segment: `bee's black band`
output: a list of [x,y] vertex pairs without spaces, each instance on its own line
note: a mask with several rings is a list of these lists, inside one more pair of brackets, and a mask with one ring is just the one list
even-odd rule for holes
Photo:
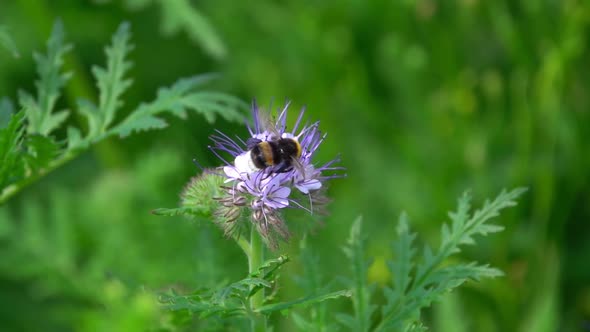
[[261,169],[266,167],[266,165],[264,157],[260,145],[255,145],[253,149],[251,151],[251,157],[254,164],[257,168]]
[[273,158],[273,164],[276,165],[282,162],[283,158],[282,157],[281,150],[278,143],[273,141],[272,142],[268,142],[270,146],[272,152]]

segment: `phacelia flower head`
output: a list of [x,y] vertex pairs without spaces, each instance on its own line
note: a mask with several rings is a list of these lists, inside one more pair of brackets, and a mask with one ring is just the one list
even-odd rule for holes
[[286,240],[289,236],[288,229],[280,213],[283,208],[301,208],[312,214],[323,211],[323,206],[328,200],[324,194],[327,180],[343,175],[330,172],[344,169],[333,165],[339,162],[338,158],[321,165],[313,163],[313,157],[327,135],[320,133],[319,122],[303,124],[304,108],[300,111],[293,128],[287,128],[288,103],[278,111],[275,120],[265,113],[264,114],[254,102],[252,106],[253,123],[248,125],[249,137],[245,140],[238,137],[234,139],[219,131],[211,137],[213,144],[209,147],[224,164],[219,170],[219,174],[225,178],[225,195],[218,200],[223,204],[217,214],[226,233],[231,235],[240,221],[243,212],[246,208],[251,221],[268,244],[272,247],[276,247],[275,234]]

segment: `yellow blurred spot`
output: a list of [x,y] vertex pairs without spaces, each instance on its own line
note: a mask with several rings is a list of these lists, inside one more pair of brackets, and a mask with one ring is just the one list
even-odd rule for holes
[[487,98],[494,100],[500,98],[503,92],[503,82],[502,78],[500,74],[497,70],[487,70],[481,78],[481,84],[483,91]]
[[156,302],[154,298],[150,294],[146,293],[139,293],[133,300],[133,306],[138,314],[144,316],[148,316],[156,311]]
[[487,148],[486,143],[484,138],[478,137],[473,137],[466,142],[464,150],[464,157],[466,162],[473,168],[478,169],[484,167],[486,162],[487,156]]
[[112,280],[114,281],[109,281],[104,287],[104,291],[105,297],[109,300],[115,300],[123,298],[126,294],[126,289],[124,285],[120,282],[116,280]]
[[375,258],[368,271],[368,281],[371,283],[376,283],[382,285],[387,284],[391,278],[391,274],[387,266],[385,257],[379,256]]

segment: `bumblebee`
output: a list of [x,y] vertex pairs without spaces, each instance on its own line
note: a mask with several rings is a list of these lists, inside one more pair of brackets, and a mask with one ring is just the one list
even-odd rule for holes
[[264,141],[254,138],[250,138],[246,144],[249,150],[245,153],[236,157],[235,162],[236,168],[250,173],[273,166],[272,173],[281,173],[290,171],[294,167],[298,167],[299,163],[298,159],[302,153],[302,149],[300,143],[294,138],[282,138]]

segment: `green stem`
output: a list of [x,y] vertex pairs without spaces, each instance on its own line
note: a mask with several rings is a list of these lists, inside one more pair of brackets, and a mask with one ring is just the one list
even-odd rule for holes
[[250,260],[251,252],[250,244],[245,238],[240,236],[241,237],[235,237],[234,239],[239,246],[244,252],[244,253],[248,259],[249,260]]
[[[257,231],[255,226],[251,225],[250,243],[249,268],[249,274],[255,273],[262,264],[263,262],[264,246],[261,238]],[[263,305],[264,299],[264,289],[261,289],[250,298],[250,310],[254,312]],[[266,318],[263,314],[252,319],[252,332],[257,332],[266,331]]]
[[8,186],[2,190],[0,189],[0,205],[3,205],[6,201],[19,192],[23,189],[57,168],[68,162],[76,157],[82,151],[68,151],[63,155],[59,158],[53,161],[46,167],[20,181],[15,183]]

